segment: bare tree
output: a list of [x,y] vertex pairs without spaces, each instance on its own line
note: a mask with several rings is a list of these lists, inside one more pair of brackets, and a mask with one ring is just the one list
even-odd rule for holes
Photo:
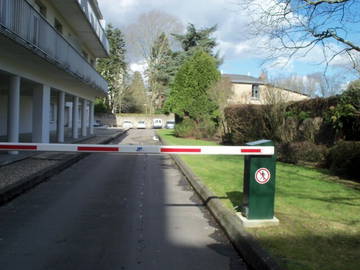
[[[154,112],[158,102],[159,85],[153,81],[156,71],[154,64],[154,45],[160,47],[158,54],[162,55],[162,49],[170,49],[166,46],[175,47],[176,42],[172,37],[172,33],[180,34],[183,31],[184,27],[178,18],[162,11],[154,10],[140,15],[136,22],[128,26],[125,31],[125,34],[128,46],[129,56],[132,61],[140,61],[146,65],[146,74],[145,74],[151,95],[149,107],[150,112]],[[167,38],[160,44],[158,40],[162,36]]]
[[318,96],[325,97],[338,94],[344,90],[344,86],[342,85],[343,79],[339,74],[326,75],[320,72],[317,72],[302,76],[295,73],[287,76],[277,77],[270,80],[271,84],[273,85],[291,90],[308,95],[312,97]]
[[230,98],[232,97],[234,93],[232,83],[230,79],[226,77],[221,77],[209,90],[209,94],[211,99],[215,102],[218,107],[218,115],[220,123],[222,130],[223,136],[225,136],[230,133],[229,129],[225,120],[225,115],[224,111],[226,107],[229,103]]
[[[178,18],[162,11],[154,10],[149,12],[141,14],[135,23],[129,25],[125,30],[125,34],[128,46],[128,50],[131,57],[133,61],[141,60],[145,60],[146,64],[151,54],[151,49],[154,43],[163,32],[166,36],[171,37],[171,33],[180,33],[183,31],[184,27]],[[174,45],[174,42],[171,38],[169,41],[171,45]]]
[[327,65],[333,61],[345,58],[352,63],[353,68],[359,68],[358,58],[360,54],[360,45],[357,37],[360,33],[358,25],[360,21],[360,0],[248,0],[243,0],[239,2],[241,6],[247,10],[251,20],[250,26],[254,34],[268,37],[268,44],[271,48],[271,56],[274,58],[285,55],[291,57],[297,54],[306,54],[315,49],[320,49],[324,57],[324,61]]
[[351,61],[351,65],[343,65],[345,64],[339,65],[339,66],[343,68],[347,71],[350,72],[359,78],[360,78],[360,54],[358,53],[349,53],[348,56],[350,57]]

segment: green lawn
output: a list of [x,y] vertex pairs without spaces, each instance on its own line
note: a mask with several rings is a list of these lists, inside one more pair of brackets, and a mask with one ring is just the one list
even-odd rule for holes
[[[274,255],[282,265],[289,269],[322,269],[351,270],[360,269],[360,191],[359,186],[355,184],[351,187],[343,180],[329,175],[327,171],[277,162],[276,200],[275,205],[276,217],[280,219],[280,226],[263,229],[248,229],[270,253]],[[183,155],[182,158],[216,195],[224,198],[223,203],[228,207],[235,210],[240,204],[242,196],[243,166],[243,156],[199,156]],[[161,130],[157,133],[169,144],[178,145],[217,145],[212,142],[177,138],[173,136],[172,131],[166,130]]]

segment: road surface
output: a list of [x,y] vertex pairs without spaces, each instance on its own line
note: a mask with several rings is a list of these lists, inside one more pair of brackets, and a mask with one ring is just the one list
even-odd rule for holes
[[[169,156],[150,155],[92,154],[63,172],[0,208],[0,270],[34,269],[38,270],[111,269],[127,270],[140,269],[202,270],[247,269],[244,263],[196,195],[191,189]],[[131,144],[155,144],[153,130],[130,130],[120,143]]]

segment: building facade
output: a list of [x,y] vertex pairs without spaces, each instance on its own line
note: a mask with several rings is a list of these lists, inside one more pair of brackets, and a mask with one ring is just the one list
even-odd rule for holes
[[270,104],[282,102],[297,101],[309,98],[309,96],[287,89],[274,86],[268,83],[265,79],[257,78],[250,76],[234,74],[223,74],[222,77],[227,78],[231,81],[232,85],[233,95],[229,100],[229,104],[260,104],[258,105],[266,104]]
[[76,139],[93,133],[94,101],[96,97],[106,96],[108,86],[105,80],[95,69],[96,59],[109,56],[109,44],[104,30],[105,24],[96,0],[0,0],[0,137],[2,141],[17,142],[25,141],[23,134],[29,134],[27,141],[45,143],[50,142],[50,132],[57,134],[51,142],[64,142],[65,137],[70,137]]

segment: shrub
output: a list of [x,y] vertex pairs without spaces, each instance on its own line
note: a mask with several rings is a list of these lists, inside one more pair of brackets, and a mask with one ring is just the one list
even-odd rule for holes
[[198,132],[193,136],[199,139],[202,138],[213,138],[215,134],[217,131],[217,126],[216,122],[215,122],[210,119],[202,119],[198,124],[196,130],[198,130]]
[[[323,118],[319,117],[314,117],[316,118],[308,118],[298,123],[296,138],[299,141],[309,141],[313,143],[321,144],[325,144],[322,140],[319,140],[320,136],[320,133],[325,126],[324,123]],[[329,136],[332,132],[328,133]],[[332,130],[332,127],[329,128]],[[329,132],[329,130],[325,131]]]
[[286,110],[287,114],[291,116],[295,116],[303,120],[309,117],[322,117],[324,112],[328,110],[331,106],[335,106],[339,103],[340,99],[340,96],[331,96],[333,97],[323,98],[319,98],[307,99],[300,101],[295,102],[288,105]]
[[94,109],[95,113],[107,113],[109,110],[107,105],[103,99],[98,98],[97,100],[96,98],[94,105]]
[[350,84],[347,89],[342,95],[341,100],[342,98],[343,103],[345,103],[353,105],[354,108],[359,111],[360,109],[360,80],[356,80],[351,83]]
[[277,145],[277,151],[278,159],[283,162],[292,163],[296,164],[300,162],[308,162],[320,164],[324,163],[328,154],[328,150],[326,146],[322,145],[317,145],[311,142],[306,141],[302,142],[288,143]]
[[349,141],[360,141],[360,79],[350,84],[347,90],[341,95],[324,98],[320,98],[308,99],[296,102],[267,105],[236,105],[225,108],[225,117],[230,134],[225,139],[232,139],[232,143],[239,144],[264,138],[270,139],[279,144],[308,141],[316,145],[324,145],[331,146],[341,139]]
[[194,137],[195,126],[195,122],[191,119],[187,118],[188,119],[185,119],[181,122],[175,125],[174,134],[178,137]]
[[326,164],[330,171],[337,175],[342,176],[350,177],[360,182],[359,172],[360,158],[360,141],[339,141],[336,145],[331,148],[327,157]]
[[360,140],[360,80],[356,80],[349,85],[346,91],[342,94],[341,99],[342,104],[348,105],[352,106],[353,110],[352,116],[348,117],[343,120],[343,134],[345,139],[348,140],[356,141]]
[[192,119],[188,118],[186,118],[181,122],[176,125],[174,130],[175,136],[180,137],[193,137],[198,139],[203,138],[213,138],[214,136],[217,131],[217,126],[216,122],[215,122],[210,119],[203,119],[203,120],[198,122],[198,123]]
[[263,116],[264,114],[264,106],[254,105],[236,105],[225,108],[225,118],[228,126],[232,133],[233,143],[240,145],[250,141],[254,141],[265,137],[266,132],[265,129],[266,124]]

